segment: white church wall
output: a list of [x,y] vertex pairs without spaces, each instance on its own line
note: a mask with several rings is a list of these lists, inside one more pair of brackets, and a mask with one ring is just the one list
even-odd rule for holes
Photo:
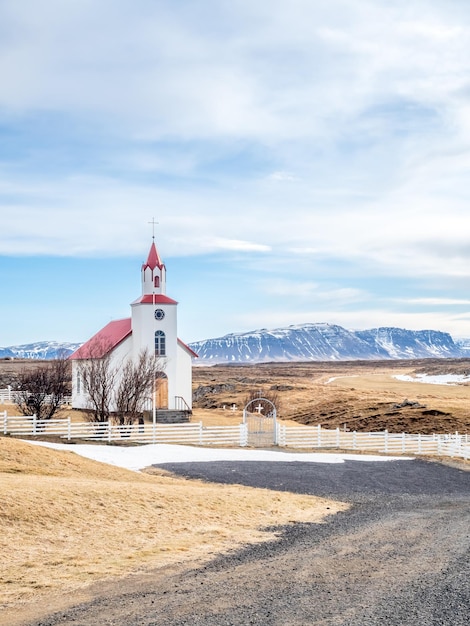
[[178,382],[176,393],[176,395],[182,397],[192,410],[192,361],[190,353],[178,343],[177,348],[178,352],[177,365],[177,374],[176,378]]

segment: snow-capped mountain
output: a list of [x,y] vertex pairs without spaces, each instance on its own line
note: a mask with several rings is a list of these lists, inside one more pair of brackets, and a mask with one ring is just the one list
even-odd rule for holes
[[[448,333],[431,330],[414,331],[398,328],[383,327],[374,329],[358,331],[348,330],[340,326],[326,323],[310,323],[271,330],[263,329],[250,332],[228,334],[223,337],[194,342],[189,345],[199,356],[196,362],[200,364],[305,361],[397,359],[430,358],[470,358],[470,339],[459,339],[454,341]],[[44,341],[28,344],[0,348],[0,358],[45,359],[53,359],[63,355],[70,356],[82,343]]]
[[385,358],[401,359],[416,358],[435,358],[456,357],[463,356],[461,350],[454,342],[450,334],[438,331],[428,330],[413,331],[397,328],[382,327],[380,328],[355,332],[356,336],[367,342],[370,346],[376,346],[384,350],[387,355]]
[[80,347],[81,343],[59,342],[47,341],[28,344],[0,348],[0,358],[39,359],[53,359],[64,356],[67,357]]
[[360,331],[351,331],[337,325],[322,323],[296,325],[273,330],[264,329],[245,333],[236,333],[217,338],[191,343],[190,347],[199,355],[198,363],[239,363],[285,361],[359,360],[465,357],[469,355],[456,344],[448,333],[430,330],[414,331],[397,328],[382,328]]
[[455,343],[458,347],[463,353],[464,356],[470,356],[470,338],[459,338],[455,340]]

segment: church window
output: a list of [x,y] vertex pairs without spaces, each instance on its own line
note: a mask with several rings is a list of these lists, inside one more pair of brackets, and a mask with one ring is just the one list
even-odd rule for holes
[[155,355],[158,356],[165,356],[166,353],[165,336],[164,332],[159,330],[155,332]]
[[160,284],[160,280],[159,276],[156,276],[154,279],[154,286],[155,288],[159,288]]

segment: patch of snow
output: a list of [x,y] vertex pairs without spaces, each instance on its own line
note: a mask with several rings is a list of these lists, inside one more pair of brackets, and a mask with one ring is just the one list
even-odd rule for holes
[[332,453],[299,453],[265,450],[259,450],[200,448],[188,446],[165,444],[151,444],[128,448],[118,446],[78,444],[74,445],[53,443],[37,441],[26,441],[33,445],[39,445],[54,449],[70,451],[87,458],[130,470],[137,471],[155,464],[197,462],[230,461],[306,462],[321,463],[343,463],[349,460],[365,462],[384,462],[396,460],[412,460],[412,457],[397,457],[373,455],[340,454]]
[[458,375],[450,374],[438,375],[418,374],[414,377],[409,375],[394,375],[393,378],[406,382],[415,382],[440,385],[456,385],[461,383],[470,382],[470,377],[465,375]]

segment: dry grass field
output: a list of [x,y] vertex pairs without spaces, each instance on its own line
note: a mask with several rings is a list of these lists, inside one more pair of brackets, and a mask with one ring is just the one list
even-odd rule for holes
[[321,522],[324,516],[345,508],[343,504],[309,496],[302,496],[236,486],[217,485],[175,478],[160,472],[156,474],[132,472],[85,459],[73,453],[46,449],[7,437],[0,437],[0,549],[2,555],[0,569],[0,624],[14,624],[13,617],[40,600],[57,598],[59,592],[82,589],[94,581],[119,577],[129,573],[178,563],[184,560],[202,560],[244,544],[268,540],[274,535],[267,527],[299,521]]
[[[323,363],[282,363],[239,366],[202,366],[193,368],[193,379],[196,395],[194,419],[208,419],[208,414],[220,423],[239,422],[246,397],[253,390],[262,394],[276,393],[278,397],[278,411],[280,418],[304,424],[320,424],[327,428],[344,428],[361,431],[375,431],[387,429],[391,432],[428,433],[470,432],[470,385],[435,385],[395,380],[394,375],[420,373],[441,374],[470,372],[470,361],[465,359],[451,360],[426,360],[417,361],[335,362]],[[238,407],[235,414],[229,409],[234,403]]]
[[[206,425],[240,423],[246,398],[250,392],[273,393],[277,396],[278,415],[282,419],[304,424],[321,424],[325,427],[364,431],[388,430],[392,432],[427,433],[470,432],[470,384],[450,386],[403,382],[392,378],[398,374],[457,374],[470,373],[470,359],[424,359],[411,361],[369,361],[288,363],[273,363],[249,365],[194,366],[193,371],[193,388],[195,395],[193,421],[203,421]],[[13,383],[22,369],[38,366],[38,361],[0,361],[0,388]],[[77,421],[85,418],[78,411],[71,414]],[[64,416],[71,413],[66,409],[60,413]],[[235,404],[237,408],[234,413],[230,408]],[[0,410],[11,408],[0,405]]]

